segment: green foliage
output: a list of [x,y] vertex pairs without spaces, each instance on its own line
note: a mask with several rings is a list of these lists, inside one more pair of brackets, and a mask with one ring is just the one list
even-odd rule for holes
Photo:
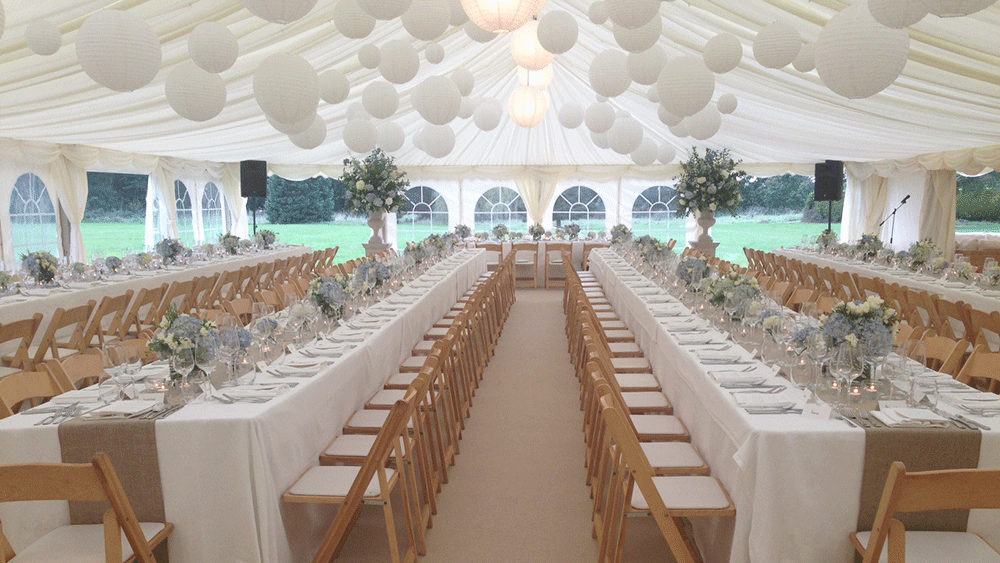
[[802,222],[807,223],[826,223],[828,219],[829,208],[832,202],[833,208],[832,219],[833,223],[838,223],[842,220],[843,206],[843,200],[831,202],[814,202],[814,194],[810,194],[803,209],[803,215]]
[[148,179],[148,175],[96,172],[87,172],[88,192],[84,221],[123,222],[144,221]]
[[736,167],[742,162],[733,160],[728,149],[718,150],[706,149],[703,156],[694,148],[687,161],[682,163],[682,175],[678,177],[676,187],[680,197],[676,200],[677,216],[683,216],[696,210],[717,212],[717,214],[728,213],[734,216],[742,206],[741,186],[747,174]]
[[263,211],[265,207],[266,198],[258,197],[247,197],[246,209],[248,212],[259,211]]
[[743,203],[742,207],[743,211],[754,210],[761,210],[770,213],[779,213],[791,211],[799,211],[812,201],[814,193],[814,180],[808,176],[786,174],[780,176],[747,178],[741,188]]
[[973,177],[958,175],[957,186],[956,217],[961,220],[976,221],[1000,221],[1000,175],[995,171],[981,176]]
[[334,211],[332,179],[320,177],[299,181],[292,181],[273,175],[268,178],[268,194],[264,206],[269,223],[276,224],[319,223],[330,221]]

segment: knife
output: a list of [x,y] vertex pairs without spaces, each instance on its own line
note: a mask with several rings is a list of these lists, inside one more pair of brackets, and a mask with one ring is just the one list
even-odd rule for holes
[[980,429],[980,430],[989,431],[991,430],[991,428],[976,421],[971,419],[969,419],[959,414],[953,416],[962,422],[976,427]]

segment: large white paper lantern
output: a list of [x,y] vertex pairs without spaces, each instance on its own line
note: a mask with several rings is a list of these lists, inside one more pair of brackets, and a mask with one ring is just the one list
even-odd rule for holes
[[384,78],[394,84],[403,84],[413,79],[419,70],[419,57],[416,51],[409,42],[398,40],[390,40],[384,44],[381,50],[382,57],[378,68]]
[[715,36],[707,42],[703,54],[703,59],[706,66],[710,70],[715,73],[720,74],[728,72],[734,69],[739,65],[743,54],[742,45],[737,37],[729,33],[723,33]]
[[401,126],[391,121],[381,122],[377,127],[377,144],[384,152],[391,153],[395,152],[401,149],[405,140],[405,134]]
[[896,29],[906,28],[920,21],[928,13],[926,4],[924,0],[867,0],[869,10],[874,19],[884,26]]
[[538,40],[544,50],[554,54],[560,54],[564,53],[573,47],[577,41],[579,32],[577,21],[571,13],[561,10],[546,13],[539,21],[537,31]]
[[758,63],[765,68],[781,68],[791,63],[799,53],[802,43],[798,30],[789,24],[776,21],[762,29],[755,38],[753,44],[753,50],[754,56]]
[[511,49],[514,60],[520,66],[533,70],[539,70],[550,64],[555,56],[543,48],[538,41],[537,33],[538,21],[531,20],[511,34]]
[[650,48],[657,43],[661,36],[662,28],[662,19],[657,13],[649,22],[644,25],[634,29],[628,29],[616,24],[613,27],[613,34],[618,45],[623,49],[631,53],[636,53],[644,51]]
[[994,4],[997,0],[913,0],[916,2],[923,2],[928,12],[940,17],[956,17],[968,15],[982,10]]
[[628,74],[627,67],[627,58],[624,52],[609,49],[600,53],[593,59],[589,71],[589,77],[590,83],[595,92],[606,97],[615,97],[625,92],[631,83],[631,79]]
[[356,0],[339,0],[334,8],[333,17],[333,21],[337,29],[343,36],[353,39],[362,39],[370,35],[374,28],[376,22],[375,18],[363,11],[358,4]]
[[373,81],[366,86],[362,93],[362,103],[367,113],[373,117],[379,119],[386,119],[390,117],[395,113],[399,106],[399,95],[395,88],[389,83],[382,81]]
[[389,20],[397,18],[403,15],[410,6],[412,0],[358,0],[358,4],[365,12],[379,20]]
[[239,53],[238,43],[235,35],[224,26],[215,22],[203,22],[196,27],[188,37],[188,51],[193,61],[200,67],[208,72],[219,73],[226,71],[235,63]]
[[588,17],[595,25],[603,25],[608,19],[608,10],[606,2],[603,0],[593,1],[588,9]]
[[689,133],[691,137],[697,140],[707,140],[717,133],[721,125],[721,115],[715,105],[711,103],[694,115],[686,119]]
[[289,136],[290,141],[298,147],[306,150],[310,150],[319,147],[326,140],[327,134],[327,123],[317,114],[313,121],[305,131],[297,134],[293,134]]
[[264,113],[283,123],[294,123],[316,113],[319,100],[319,82],[318,75],[311,65],[300,56],[289,53],[277,53],[266,58],[261,62],[254,74],[253,81],[254,96]]
[[531,128],[541,123],[547,113],[549,105],[549,97],[547,91],[531,86],[518,86],[512,93],[508,101],[508,112],[515,123],[525,128]]
[[374,149],[377,142],[378,135],[377,128],[369,120],[356,118],[350,120],[344,128],[343,133],[343,139],[348,149],[355,153],[369,153]]
[[716,104],[718,111],[722,114],[731,114],[738,108],[738,101],[735,95],[731,93],[725,93],[720,96]]
[[469,96],[474,88],[475,82],[474,74],[466,68],[458,68],[450,76],[451,80],[457,85],[462,96]]
[[703,61],[700,57],[692,56],[682,56],[670,60],[664,67],[657,81],[657,88],[661,103],[667,111],[677,116],[684,117],[698,113],[711,99],[715,86],[714,74],[705,66]]
[[414,37],[421,40],[432,41],[442,35],[447,29],[450,24],[451,16],[448,0],[413,0],[408,10],[401,15],[402,26]]
[[497,37],[497,35],[491,32],[484,30],[470,20],[463,24],[463,29],[471,40],[481,43],[485,43],[491,41]]
[[357,53],[359,62],[365,69],[377,69],[381,61],[381,51],[375,44],[368,43],[360,47]]
[[319,75],[319,81],[320,95],[323,100],[330,104],[336,104],[345,100],[348,96],[350,92],[351,86],[349,81],[343,73],[335,69],[331,69],[326,71]]
[[659,45],[653,45],[652,47],[639,53],[629,53],[627,56],[627,72],[629,76],[634,82],[644,85],[652,85],[656,83],[660,72],[667,62],[668,58],[664,49]]
[[659,104],[659,97],[658,93],[655,83],[650,86],[647,90],[646,96],[647,100],[655,104]]
[[590,134],[592,141],[598,148],[605,149],[610,149],[610,144],[608,132],[598,133],[591,132]]
[[460,105],[457,117],[461,119],[468,119],[472,117],[477,106],[476,101],[469,97],[462,96]]
[[647,166],[651,165],[656,161],[658,150],[656,142],[647,138],[642,140],[638,148],[629,154],[630,157],[634,163],[640,166]]
[[292,135],[301,133],[307,130],[313,123],[318,115],[312,115],[298,122],[290,124],[285,124],[275,120],[269,116],[265,116],[270,125],[276,130],[287,135]]
[[661,2],[661,0],[605,0],[609,19],[614,23],[629,29],[635,29],[646,24],[658,14]]
[[284,24],[297,20],[305,16],[316,4],[318,0],[242,0],[245,7],[252,13],[261,18],[275,23]]
[[807,73],[815,69],[815,44],[804,44],[797,57],[793,62],[793,67],[800,72]]
[[449,155],[455,147],[455,136],[453,130],[447,125],[437,125],[429,124],[424,127],[421,137],[421,144],[424,151],[430,156],[436,158],[443,158]]
[[445,54],[444,48],[438,43],[432,43],[425,48],[425,59],[432,64],[438,64],[443,61]]
[[354,102],[350,104],[345,112],[346,121],[351,121],[355,119],[370,120],[370,116],[364,108],[363,104],[360,102]]
[[542,9],[548,0],[461,0],[462,7],[471,21],[483,30],[496,34],[510,32],[520,28]]
[[81,66],[88,76],[100,85],[119,92],[133,91],[150,83],[159,71],[162,60],[162,48],[154,31],[142,18],[132,13],[119,10],[103,10],[91,15],[81,26],[76,37],[76,51]]
[[574,129],[578,127],[583,123],[584,117],[584,110],[576,101],[570,101],[560,107],[558,114],[558,118],[561,125],[565,128],[570,129]]
[[425,120],[432,124],[443,125],[449,123],[457,117],[461,104],[461,93],[454,81],[447,77],[439,76],[430,76],[414,88],[411,94],[412,106]]
[[643,139],[643,131],[642,124],[637,120],[631,116],[617,117],[608,134],[611,149],[620,154],[627,155],[636,150],[640,145]]
[[815,62],[819,76],[826,86],[836,93],[851,99],[870,97],[888,87],[901,73],[907,61],[909,52],[909,36],[907,31],[888,28],[875,21],[863,2],[848,7],[831,18],[820,33],[816,46]]
[[461,0],[448,0],[450,9],[450,24],[456,27],[460,27],[469,21],[469,19],[462,5]]
[[225,105],[227,96],[225,86],[219,75],[206,71],[190,61],[186,61],[176,66],[169,74],[165,82],[165,96],[172,109],[180,116],[193,121],[200,122],[207,121],[220,114]]
[[[27,26],[25,33],[26,40],[28,48],[33,52],[39,55],[46,56],[56,53],[60,48],[62,44],[62,36],[57,26],[48,20],[35,20]],[[2,34],[2,25],[0,25],[0,34]],[[2,12],[2,4],[0,4],[0,12]]]
[[1,37],[5,28],[5,11],[2,2],[0,2],[0,35]]
[[682,120],[677,124],[673,126],[668,127],[669,131],[676,137],[680,138],[689,137],[689,132],[686,120]]
[[657,156],[658,161],[663,164],[668,164],[672,162],[676,156],[676,148],[666,142],[658,147]]
[[658,117],[661,122],[669,127],[675,126],[681,122],[683,118],[673,114],[661,105],[658,105],[657,112]]
[[502,117],[503,110],[501,102],[493,97],[479,103],[475,109],[473,118],[474,122],[478,128],[484,131],[491,131],[498,126]]
[[554,72],[553,65],[549,65],[540,70],[534,71],[526,69],[522,67],[518,67],[518,77],[520,85],[533,86],[546,90],[554,79]]
[[613,107],[606,102],[598,102],[588,107],[585,114],[585,123],[588,129],[594,133],[605,133],[611,128],[615,120],[615,113]]

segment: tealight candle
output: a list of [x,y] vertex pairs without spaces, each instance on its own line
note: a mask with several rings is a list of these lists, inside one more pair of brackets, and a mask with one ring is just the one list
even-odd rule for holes
[[849,390],[849,399],[851,403],[860,403],[862,400],[862,390],[860,386],[856,385],[852,385]]

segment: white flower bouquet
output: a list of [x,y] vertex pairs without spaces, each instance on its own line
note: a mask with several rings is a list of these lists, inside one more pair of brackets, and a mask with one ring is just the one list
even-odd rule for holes
[[392,158],[377,148],[361,161],[351,158],[343,160],[345,168],[340,180],[345,184],[347,191],[346,207],[350,211],[361,213],[370,213],[382,211],[397,212],[405,208],[404,192],[409,185],[404,173],[398,170]]
[[700,211],[725,212],[735,216],[742,201],[740,189],[746,173],[736,168],[740,162],[734,161],[727,148],[720,151],[707,148],[703,157],[695,148],[688,160],[682,164],[682,174],[677,180],[676,188],[679,196],[677,200],[677,216],[684,216],[696,210]]

